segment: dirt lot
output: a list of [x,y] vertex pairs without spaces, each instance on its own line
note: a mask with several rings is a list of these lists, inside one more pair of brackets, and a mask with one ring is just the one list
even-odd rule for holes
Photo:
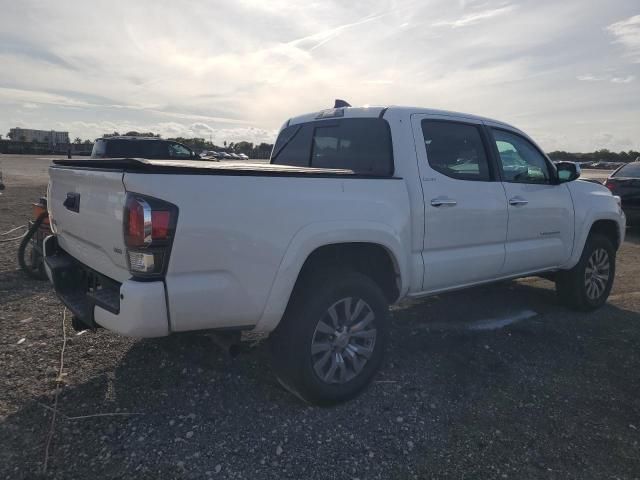
[[[616,284],[609,305],[592,314],[575,314],[558,305],[550,281],[528,279],[452,294],[394,308],[392,340],[385,367],[373,385],[355,401],[332,409],[309,408],[278,387],[270,371],[266,347],[258,345],[236,360],[225,359],[206,337],[184,335],[152,340],[126,339],[104,331],[76,335],[67,322],[63,385],[58,402],[59,415],[53,433],[47,474],[41,475],[62,345],[62,307],[46,283],[29,280],[18,270],[15,259],[16,243],[0,243],[0,478],[295,478],[378,479],[431,478],[640,478],[640,233],[631,231],[619,255]],[[0,197],[0,233],[25,222],[29,214],[29,203],[45,192],[44,184],[29,180],[28,172],[21,177],[5,176],[8,189]],[[527,309],[537,313],[532,318],[495,330],[470,330],[468,322],[517,314]]]

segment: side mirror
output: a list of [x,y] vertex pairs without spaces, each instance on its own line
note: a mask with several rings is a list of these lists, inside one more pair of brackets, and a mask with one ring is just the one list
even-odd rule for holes
[[580,167],[577,163],[566,161],[556,162],[559,183],[564,183],[573,181],[579,178],[581,173]]

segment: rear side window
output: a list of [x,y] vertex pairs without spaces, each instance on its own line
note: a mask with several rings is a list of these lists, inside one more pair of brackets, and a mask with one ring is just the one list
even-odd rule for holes
[[449,177],[462,180],[488,181],[491,179],[485,147],[478,126],[451,121],[429,120],[423,120],[421,124],[427,155],[428,162],[431,168]]
[[380,176],[392,175],[393,171],[392,148],[388,125],[385,120],[374,118],[363,118],[361,119],[344,119],[336,122],[318,123],[315,129],[312,145],[311,160],[311,166],[321,168],[335,168],[350,169],[357,173]]
[[386,120],[375,118],[354,118],[314,122],[285,128],[276,141],[271,163],[322,168],[350,169],[358,174],[380,176],[389,176],[393,174],[393,161],[392,146],[389,128]]
[[300,166],[309,167],[309,159],[311,142],[313,130],[313,124],[308,123],[299,125],[290,126],[282,130],[275,143],[271,159],[271,163],[283,165]]

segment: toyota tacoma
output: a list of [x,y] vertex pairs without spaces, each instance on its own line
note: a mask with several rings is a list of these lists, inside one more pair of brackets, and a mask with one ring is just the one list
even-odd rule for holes
[[304,400],[321,405],[345,401],[363,390],[380,367],[389,332],[388,306],[400,301],[517,277],[540,275],[555,279],[559,296],[570,308],[593,310],[604,304],[614,281],[616,253],[625,236],[625,219],[619,200],[604,186],[578,180],[580,170],[573,162],[554,165],[531,138],[512,125],[476,116],[421,108],[344,106],[291,118],[281,127],[268,164],[221,164],[208,162],[137,159],[58,160],[50,169],[48,204],[53,235],[45,240],[46,269],[60,299],[73,312],[76,328],[102,327],[126,336],[157,337],[184,331],[269,333],[274,369],[281,384]]

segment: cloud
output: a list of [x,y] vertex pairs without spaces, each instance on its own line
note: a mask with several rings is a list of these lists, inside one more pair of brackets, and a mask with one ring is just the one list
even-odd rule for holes
[[189,127],[194,131],[202,131],[207,133],[211,133],[215,130],[210,126],[206,124],[202,123],[194,123]]
[[603,80],[603,78],[595,76],[591,74],[584,74],[586,75],[581,75],[577,77],[576,78],[581,81],[599,81]]
[[36,61],[58,66],[73,70],[76,70],[72,65],[61,57],[51,52],[45,47],[34,44],[21,38],[0,33],[0,54],[18,56],[23,56],[32,59]]
[[536,135],[565,143],[562,149],[580,149],[600,131],[619,131],[619,138],[640,142],[638,112],[640,108],[640,74],[628,60],[637,58],[637,17],[630,17],[628,2],[586,2],[579,0],[457,0],[393,0],[300,2],[251,0],[192,2],[187,9],[180,3],[148,0],[104,2],[67,1],[63,10],[54,2],[23,0],[3,6],[3,26],[0,35],[0,132],[21,122],[41,129],[63,123],[73,136],[89,138],[111,131],[157,131],[164,136],[209,135],[220,140],[272,141],[279,126],[294,115],[330,107],[335,98],[344,98],[353,105],[406,104],[476,113],[512,122]]
[[512,5],[481,11],[462,16],[462,17],[456,20],[446,21],[439,21],[432,24],[433,26],[438,27],[448,26],[454,28],[460,28],[476,24],[482,21],[506,14],[511,11],[515,7]]
[[609,81],[615,84],[626,84],[630,83],[634,81],[636,77],[633,75],[620,76],[608,75],[610,74],[597,76],[592,74],[584,74],[576,77],[578,81],[592,82],[596,82]]
[[631,75],[627,75],[629,76],[621,77],[614,77],[609,80],[613,83],[623,84],[627,84],[632,82],[635,80],[635,76]]
[[636,15],[629,18],[612,24],[607,27],[607,31],[611,33],[615,38],[615,42],[624,46],[627,51],[627,56],[632,59],[633,62],[640,63],[640,15]]

